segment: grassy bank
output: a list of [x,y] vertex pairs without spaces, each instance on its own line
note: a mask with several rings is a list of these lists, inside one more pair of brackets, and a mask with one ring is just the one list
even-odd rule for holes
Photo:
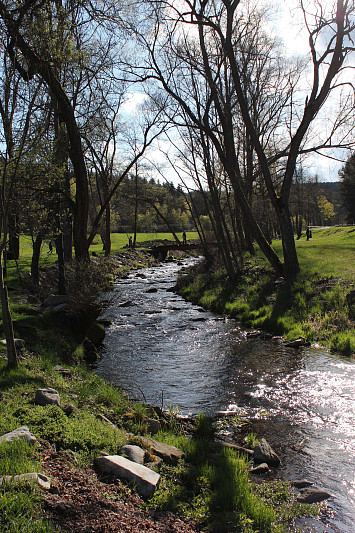
[[[121,390],[105,382],[80,362],[80,353],[70,332],[55,316],[39,311],[37,303],[30,303],[24,284],[19,283],[17,268],[11,269],[11,307],[15,323],[15,332],[26,338],[26,347],[17,370],[7,371],[4,346],[0,348],[0,436],[26,424],[41,444],[33,447],[22,443],[0,444],[0,475],[12,475],[30,472],[41,472],[52,477],[53,491],[45,495],[41,489],[27,481],[17,485],[7,484],[0,486],[0,530],[12,532],[48,532],[66,530],[68,517],[72,518],[65,509],[72,509],[76,500],[65,501],[64,465],[71,475],[67,483],[78,496],[83,492],[83,475],[95,487],[96,493],[86,495],[90,501],[100,493],[103,507],[115,513],[120,505],[120,512],[127,512],[126,521],[130,523],[132,511],[136,514],[146,510],[147,529],[161,531],[161,524],[154,529],[154,522],[166,512],[173,512],[192,527],[194,531],[246,532],[261,531],[285,531],[286,526],[299,514],[316,513],[320,507],[310,506],[307,510],[295,501],[296,497],[287,484],[276,482],[254,485],[249,482],[248,461],[232,450],[222,450],[213,443],[213,428],[203,416],[188,431],[174,415],[174,409],[162,423],[162,430],[155,436],[157,440],[178,446],[187,456],[176,466],[164,465],[159,469],[162,476],[160,486],[151,500],[144,503],[120,482],[109,485],[100,483],[92,469],[92,460],[102,452],[116,453],[124,443],[140,443],[139,437],[148,433],[149,418],[158,417],[155,411],[144,405],[130,402]],[[35,390],[49,386],[59,392],[63,409],[55,405],[41,407],[34,403]],[[137,253],[125,262],[123,256],[116,266],[116,274],[144,265],[145,257]],[[55,522],[50,520],[50,512],[59,507]],[[94,511],[85,508],[85,514],[95,521]],[[57,365],[65,365],[68,372],[63,374],[58,370]],[[110,521],[110,511],[106,511],[105,520]],[[53,261],[46,253],[45,261]],[[96,530],[88,522],[88,530]],[[82,526],[72,530],[84,530]]]
[[[274,274],[265,259],[260,255],[246,257],[243,270],[238,281],[232,284],[227,279],[223,269],[211,272],[201,271],[192,271],[179,280],[181,294],[186,298],[197,303],[208,309],[237,318],[247,327],[265,330],[277,335],[283,335],[290,340],[303,336],[308,342],[321,344],[347,355],[355,354],[355,307],[347,305],[346,298],[347,293],[354,288],[355,272],[355,227],[339,228],[315,229],[311,240],[307,241],[304,234],[296,243],[301,269],[295,283],[291,285],[277,282]],[[277,251],[281,253],[281,242],[275,241],[273,245]]]
[[[5,371],[5,361],[0,360],[0,384],[2,415],[0,423],[0,435],[26,424],[42,446],[32,447],[22,443],[0,444],[0,475],[11,475],[34,471],[48,474],[47,463],[70,451],[81,469],[91,468],[92,460],[103,451],[114,454],[126,443],[140,444],[139,435],[147,434],[147,420],[155,414],[146,406],[130,402],[120,390],[106,383],[92,372],[81,366],[67,365],[70,375],[64,376],[55,369],[56,357],[41,353],[28,355],[17,370]],[[175,466],[163,464],[159,471],[162,476],[160,485],[153,498],[144,504],[141,500],[138,505],[150,513],[172,512],[193,524],[196,531],[243,532],[280,532],[299,515],[318,513],[320,507],[313,505],[306,509],[296,502],[295,497],[286,483],[276,482],[254,485],[249,482],[247,459],[230,450],[217,448],[211,439],[211,424],[201,415],[195,427],[188,436],[178,420],[171,414],[171,418],[155,437],[158,441],[177,446],[185,452],[187,458]],[[44,519],[42,512],[43,500],[41,490],[28,482],[17,486],[0,486],[0,531],[47,532],[62,530]],[[62,403],[75,405],[75,415],[67,416],[60,407],[33,405],[34,394],[37,387],[52,387],[60,392]],[[117,482],[115,486],[115,498],[127,501],[127,488]],[[52,485],[60,487],[61,479],[52,479]],[[112,505],[112,494],[108,495],[107,505]],[[101,484],[103,495],[107,490],[105,484]],[[74,490],[82,491],[82,487],[74,485]],[[62,525],[64,531],[66,522],[64,515]],[[101,417],[111,420],[114,426]]]

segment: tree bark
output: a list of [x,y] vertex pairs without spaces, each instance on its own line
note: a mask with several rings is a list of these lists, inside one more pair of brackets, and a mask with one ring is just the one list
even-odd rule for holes
[[32,282],[35,287],[39,287],[39,263],[41,246],[43,241],[43,238],[41,232],[37,235],[35,242],[34,240],[33,249],[33,251],[31,263],[31,276]]
[[12,320],[9,305],[7,289],[4,284],[3,272],[2,251],[1,249],[0,254],[0,297],[1,301],[2,313],[3,328],[6,341],[7,355],[7,366],[9,369],[18,367],[18,359],[14,339]]
[[63,236],[61,232],[57,237],[55,243],[56,247],[56,251],[58,258],[58,295],[66,295],[65,272],[64,256],[63,243]]

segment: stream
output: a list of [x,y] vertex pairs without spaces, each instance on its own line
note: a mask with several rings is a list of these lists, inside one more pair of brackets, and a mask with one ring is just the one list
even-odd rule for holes
[[113,321],[107,329],[101,358],[96,368],[97,373],[109,381],[122,387],[133,398],[169,408],[178,408],[181,414],[196,414],[200,412],[213,415],[219,410],[246,414],[252,421],[250,430],[267,439],[281,458],[282,465],[278,470],[280,478],[286,480],[307,479],[334,496],[329,500],[326,512],[316,519],[308,519],[297,524],[301,531],[355,533],[355,360],[332,354],[323,349],[304,348],[298,350],[286,347],[275,340],[266,341],[259,338],[248,338],[235,320],[217,316],[185,301],[171,290],[176,281],[178,271],[195,261],[188,259],[177,263],[165,263],[160,266],[131,272],[127,279],[118,279],[112,292],[103,295],[106,305],[103,317]]

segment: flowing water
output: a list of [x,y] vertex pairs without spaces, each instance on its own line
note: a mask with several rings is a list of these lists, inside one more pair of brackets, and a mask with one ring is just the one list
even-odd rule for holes
[[299,350],[287,348],[274,340],[268,341],[247,337],[234,320],[219,317],[185,301],[169,289],[175,284],[178,270],[192,262],[187,260],[179,264],[172,263],[131,273],[128,278],[117,282],[114,291],[104,296],[109,300],[104,316],[112,320],[111,326],[107,328],[105,342],[97,372],[110,381],[123,387],[131,397],[160,405],[178,407],[181,413],[203,413],[213,414],[220,410],[243,412],[254,420],[252,428],[269,441],[281,457],[282,463],[279,474],[283,480],[306,479],[335,496],[328,501],[328,511],[318,520],[308,520],[300,529],[322,532],[355,533],[355,360],[310,348]]

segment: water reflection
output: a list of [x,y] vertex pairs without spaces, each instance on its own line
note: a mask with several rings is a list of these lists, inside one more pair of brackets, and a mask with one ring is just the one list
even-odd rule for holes
[[355,458],[355,362],[326,352],[309,349],[299,351],[284,347],[275,341],[247,340],[234,321],[222,319],[184,301],[168,289],[174,285],[178,268],[177,264],[169,264],[159,268],[145,270],[117,283],[115,291],[108,296],[112,300],[105,316],[113,320],[108,330],[98,372],[126,389],[132,397],[146,400],[154,403],[177,406],[183,412],[216,412],[234,404],[235,409],[246,411],[254,420],[252,429],[265,436],[275,446],[284,463],[279,473],[286,479],[307,478],[336,496],[329,504],[335,513],[333,517],[325,516],[321,522],[312,523],[313,531],[351,533],[355,530],[355,484],[353,463]]

